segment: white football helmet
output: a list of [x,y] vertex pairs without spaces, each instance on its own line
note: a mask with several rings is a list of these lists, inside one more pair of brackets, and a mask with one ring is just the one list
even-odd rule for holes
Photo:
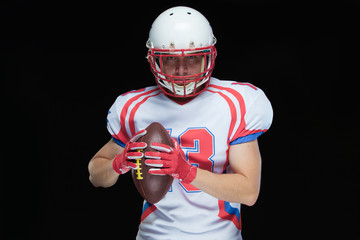
[[[147,58],[158,85],[163,91],[167,95],[175,97],[189,97],[196,96],[206,88],[210,79],[214,67],[216,55],[216,49],[215,47],[216,39],[213,34],[212,28],[207,20],[201,13],[194,9],[187,7],[173,7],[160,14],[153,23],[149,34],[149,38],[146,45],[149,49]],[[169,58],[184,57],[192,58],[197,57],[201,62],[200,72],[195,74],[183,76],[178,74],[176,75],[165,74],[163,66],[163,58]]]

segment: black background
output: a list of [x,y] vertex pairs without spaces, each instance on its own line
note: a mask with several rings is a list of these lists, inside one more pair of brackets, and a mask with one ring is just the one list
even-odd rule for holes
[[275,113],[272,128],[259,139],[263,160],[262,189],[256,206],[242,208],[243,234],[245,240],[273,238],[278,239],[338,239],[353,239],[359,236],[359,175],[358,136],[359,131],[357,87],[359,76],[355,74],[358,67],[357,38],[360,4],[356,1],[323,2],[246,0],[242,1],[97,1],[20,1],[0,1],[1,117],[1,239],[30,238],[54,239],[64,237],[133,239],[136,234],[140,218],[142,199],[136,191],[129,174],[122,176],[115,186],[107,189],[93,187],[88,180],[87,164],[91,158],[110,137],[106,129],[106,113],[119,94],[153,84],[154,80],[148,68],[145,45],[151,23],[163,11],[172,6],[185,5],[196,8],[208,18],[218,40],[218,56],[213,77],[249,82],[263,89],[272,103]]

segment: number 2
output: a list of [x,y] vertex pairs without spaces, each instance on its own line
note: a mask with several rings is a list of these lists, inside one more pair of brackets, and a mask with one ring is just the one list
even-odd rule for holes
[[[189,163],[202,169],[210,171],[213,171],[214,161],[211,159],[215,152],[214,140],[215,142],[214,135],[206,128],[189,128],[179,136],[179,143],[181,147],[185,152],[185,155]],[[190,192],[200,192],[201,190],[189,184],[181,183],[180,181],[180,185],[184,188],[185,191]]]

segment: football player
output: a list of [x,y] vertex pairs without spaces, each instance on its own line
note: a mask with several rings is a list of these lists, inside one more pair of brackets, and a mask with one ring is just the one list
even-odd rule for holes
[[[146,44],[148,48],[147,60],[155,77],[157,85],[128,92],[119,96],[109,110],[107,121],[107,128],[112,137],[95,155],[89,163],[90,181],[94,186],[109,187],[116,183],[121,175],[137,167],[133,160],[145,156],[145,164],[151,166],[150,174],[161,175],[168,174],[175,178],[169,191],[158,203],[152,204],[144,201],[137,239],[242,239],[240,211],[241,203],[252,207],[259,195],[261,171],[261,158],[257,138],[269,129],[273,115],[271,104],[262,90],[248,83],[221,80],[211,77],[217,52],[215,46],[216,40],[209,22],[200,12],[188,7],[174,7],[160,14],[153,23]],[[174,139],[175,147],[153,142],[151,146],[159,151],[143,153],[133,150],[146,149],[146,143],[135,142],[146,133],[145,128],[153,122],[160,122]]]

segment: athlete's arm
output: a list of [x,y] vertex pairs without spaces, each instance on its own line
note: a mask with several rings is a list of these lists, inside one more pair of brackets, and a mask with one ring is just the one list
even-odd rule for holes
[[218,199],[230,202],[237,202],[251,206],[254,205],[258,197],[260,188],[261,170],[261,157],[257,140],[253,140],[253,141],[230,146],[229,153],[229,163],[233,174],[218,174],[198,168],[195,179],[190,183],[194,186]]
[[119,175],[113,168],[113,163],[114,159],[117,155],[121,154],[124,148],[116,144],[112,139],[102,147],[95,155],[90,161],[88,167],[90,175],[89,179],[92,184],[96,187],[109,187],[115,184],[118,179]]

